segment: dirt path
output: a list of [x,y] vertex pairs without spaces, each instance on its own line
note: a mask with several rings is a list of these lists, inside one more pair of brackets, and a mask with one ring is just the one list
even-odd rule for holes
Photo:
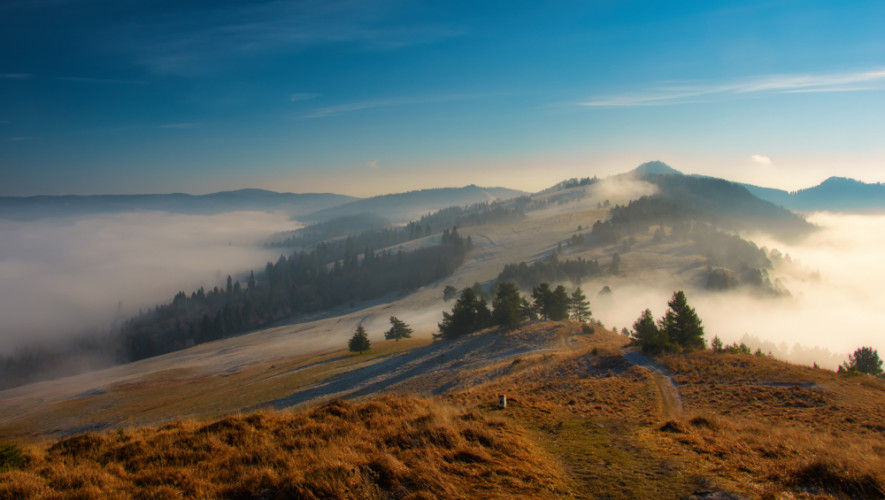
[[683,404],[681,396],[667,370],[661,366],[655,363],[639,351],[625,349],[621,350],[627,360],[633,364],[649,371],[653,376],[661,396],[662,406],[662,415],[665,420],[680,418],[683,413]]

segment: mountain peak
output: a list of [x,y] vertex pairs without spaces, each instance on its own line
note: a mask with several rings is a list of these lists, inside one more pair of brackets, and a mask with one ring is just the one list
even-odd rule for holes
[[650,161],[642,164],[635,168],[632,172],[642,175],[648,174],[663,175],[683,175],[681,171],[676,170],[664,163],[659,161]]

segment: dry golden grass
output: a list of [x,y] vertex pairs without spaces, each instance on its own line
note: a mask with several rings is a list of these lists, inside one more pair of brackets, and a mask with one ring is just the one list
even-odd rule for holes
[[394,354],[428,345],[431,341],[425,337],[392,342],[376,342],[368,353],[360,355],[351,354],[344,348],[333,350],[318,356],[295,356],[266,363],[243,367],[231,373],[209,374],[193,369],[173,369],[152,373],[129,382],[114,384],[94,393],[44,406],[40,411],[7,418],[0,426],[0,440],[39,440],[44,437],[60,437],[87,430],[121,426],[149,425],[184,417],[218,417],[237,413],[244,408],[253,408],[274,399],[283,397],[300,388]]
[[472,411],[459,411],[443,404],[406,397],[385,396],[359,404],[337,401],[304,413],[262,412],[210,422],[181,421],[154,428],[81,435],[59,441],[50,446],[30,449],[26,469],[0,474],[0,498],[106,498],[110,497],[177,498],[550,498],[568,496],[562,473],[513,423]]
[[[658,426],[662,420],[660,396],[653,377],[646,371],[630,364],[619,351],[628,341],[624,336],[599,328],[593,335],[581,335],[578,324],[566,323],[558,327],[558,333],[571,348],[556,352],[540,352],[505,361],[461,376],[473,380],[487,380],[483,383],[449,395],[458,404],[493,414],[504,415],[531,431],[534,439],[556,458],[568,472],[574,496],[581,498],[683,498],[697,490],[696,477],[683,473],[683,465],[655,447],[646,445],[636,437],[643,428]],[[549,333],[549,324],[541,323],[510,335]],[[501,392],[508,395],[508,409],[497,410],[495,396]]]
[[668,422],[662,428],[667,438],[665,446],[672,454],[685,456],[700,471],[750,486],[753,496],[768,498],[790,495],[805,498],[885,498],[885,383],[867,377],[844,377],[829,371],[793,365],[766,357],[701,352],[682,356],[667,356],[660,359],[671,371],[692,414],[681,420]]
[[[684,498],[694,493],[726,491],[752,498],[884,498],[885,490],[885,383],[865,377],[840,377],[833,372],[792,365],[765,357],[704,352],[660,357],[684,398],[685,416],[670,421],[656,376],[629,363],[621,351],[628,339],[604,328],[585,336],[577,323],[533,322],[514,332],[487,331],[451,344],[414,345],[417,358],[384,391],[413,394],[441,393],[439,400],[387,395],[352,403],[335,402],[304,412],[262,412],[212,421],[177,421],[161,426],[83,435],[43,445],[29,445],[27,468],[0,475],[0,498],[143,497],[237,498],[312,497],[337,498],[504,498]],[[239,397],[260,399],[366,366],[374,357],[341,357],[340,351],[319,359],[320,365],[305,359],[247,370],[197,387],[219,388],[223,396],[254,386],[256,394]],[[117,387],[115,392],[132,398],[127,408],[149,405],[144,397],[165,389],[173,396],[197,391],[186,383],[189,373],[174,373],[130,387]],[[497,394],[508,394],[508,408],[497,408]],[[211,393],[197,396],[204,406]]]

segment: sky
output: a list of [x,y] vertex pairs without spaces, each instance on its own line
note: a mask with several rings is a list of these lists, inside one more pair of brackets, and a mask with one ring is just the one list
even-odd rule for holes
[[885,180],[885,1],[673,1],[439,2],[382,0],[338,1],[3,0],[0,4],[0,196],[185,192],[196,194],[249,187],[294,192],[327,192],[363,196],[434,187],[474,184],[536,191],[567,178],[621,173],[645,161],[661,160],[682,171],[791,190],[815,185],[834,174],[876,183]]

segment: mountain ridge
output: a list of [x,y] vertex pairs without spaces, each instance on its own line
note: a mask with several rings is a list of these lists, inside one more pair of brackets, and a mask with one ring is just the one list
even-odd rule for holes
[[187,214],[214,214],[244,210],[285,210],[295,215],[343,204],[359,198],[331,193],[280,193],[262,189],[246,188],[244,189],[196,195],[180,193],[120,195],[109,194],[101,195],[40,195],[24,197],[0,197],[0,218],[27,220],[49,217],[103,214],[145,210]]
[[338,206],[316,211],[298,219],[304,222],[320,222],[339,217],[369,213],[382,217],[396,223],[408,222],[435,210],[455,206],[462,206],[491,201],[509,199],[531,194],[526,192],[502,187],[481,187],[473,184],[462,187],[450,187],[415,190],[402,193],[387,194],[352,201]]

